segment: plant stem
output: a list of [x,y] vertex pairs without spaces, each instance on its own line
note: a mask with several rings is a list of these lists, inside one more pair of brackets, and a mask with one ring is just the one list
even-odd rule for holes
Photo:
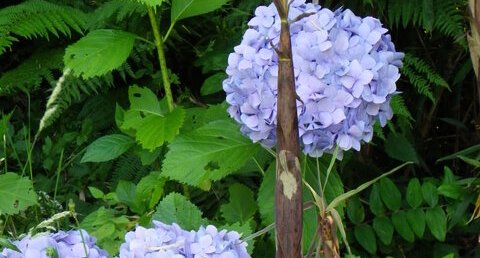
[[170,112],[174,109],[174,104],[170,81],[169,79],[164,50],[164,46],[162,37],[160,34],[159,28],[160,26],[156,19],[154,11],[151,7],[147,7],[151,25],[155,40],[155,44],[157,51],[160,67],[163,82],[163,86],[165,91],[165,95],[167,100],[167,104]]

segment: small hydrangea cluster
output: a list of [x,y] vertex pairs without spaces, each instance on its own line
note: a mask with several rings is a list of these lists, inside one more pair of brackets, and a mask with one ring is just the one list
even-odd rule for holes
[[[390,36],[379,20],[371,17],[361,18],[356,16],[349,10],[338,10],[334,12],[303,0],[294,0],[290,5],[289,17],[292,21],[301,14],[312,14],[293,23],[290,28],[296,90],[298,97],[297,106],[300,139],[305,153],[311,156],[320,156],[325,152],[332,152],[337,144],[341,150],[360,149],[360,143],[372,140],[374,122],[378,120],[383,127],[392,116],[390,102],[391,96],[396,94],[396,82],[399,78],[399,68],[402,64],[403,53],[396,52]],[[276,110],[278,63],[278,57],[272,45],[278,46],[280,31],[280,19],[274,5],[261,6],[256,9],[255,16],[247,23],[250,27],[244,34],[241,44],[234,48],[234,53],[229,54],[227,71],[228,77],[222,84],[227,95],[226,100],[230,105],[228,112],[241,126],[241,130],[253,140],[270,147],[275,144]]]
[[225,230],[218,231],[216,227],[210,225],[206,227],[202,227],[197,231],[187,231],[180,228],[177,224],[167,225],[157,221],[153,221],[154,228],[146,228],[139,226],[133,231],[126,234],[125,238],[126,242],[121,245],[119,256],[121,258],[135,258],[139,257],[152,258],[246,258],[250,257],[246,250],[246,243],[240,241],[240,235],[236,232],[232,231],[228,232]]
[[88,234],[86,231],[71,230],[69,231],[60,231],[56,233],[43,233],[32,236],[28,235],[21,239],[13,242],[13,244],[22,252],[20,253],[11,249],[4,248],[0,253],[0,257],[11,258],[36,258],[59,257],[79,258],[83,257],[96,258],[109,258],[108,253],[95,245],[96,239]]

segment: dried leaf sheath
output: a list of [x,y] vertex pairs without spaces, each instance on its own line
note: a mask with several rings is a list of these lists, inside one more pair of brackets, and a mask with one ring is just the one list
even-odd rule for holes
[[299,161],[299,143],[295,85],[292,56],[290,33],[288,19],[288,4],[287,0],[275,0],[274,3],[277,9],[281,19],[281,25],[280,44],[277,52],[279,60],[278,79],[277,116],[277,126],[276,130],[277,144],[276,187],[275,193],[276,197],[276,204],[275,208],[276,216],[275,220],[276,224],[276,244],[277,248],[276,253],[277,258],[298,258],[302,256],[301,251],[302,225],[302,202],[301,177]]

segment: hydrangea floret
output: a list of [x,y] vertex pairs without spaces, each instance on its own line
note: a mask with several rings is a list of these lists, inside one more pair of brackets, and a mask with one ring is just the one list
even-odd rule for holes
[[96,258],[109,258],[108,253],[104,250],[96,246],[96,239],[88,234],[85,230],[72,230],[68,231],[59,231],[55,233],[41,233],[33,236],[29,235],[24,236],[22,239],[12,242],[21,252],[16,251],[11,249],[5,248],[0,252],[0,257],[11,258],[36,258],[59,257],[79,258],[83,257]]
[[[331,154],[337,145],[341,152],[351,149],[360,150],[361,142],[369,142],[373,135],[373,126],[377,120],[383,127],[392,116],[390,104],[391,97],[397,93],[396,82],[400,76],[399,72],[404,54],[397,52],[389,34],[378,19],[371,17],[360,18],[347,9],[332,11],[315,4],[307,3],[303,0],[294,0],[290,5],[289,18],[292,22],[290,28],[296,92],[300,142],[305,153],[316,158],[326,152]],[[255,16],[247,23],[250,27],[245,33],[241,42],[228,57],[227,79],[223,81],[223,88],[227,95],[226,100],[229,105],[228,112],[241,126],[241,131],[255,142],[259,142],[269,147],[275,144],[278,59],[274,46],[278,46],[280,31],[280,19],[275,6],[272,4],[268,6],[259,6],[255,11]],[[294,19],[303,14],[310,14],[298,20]]]
[[125,237],[125,241],[120,248],[119,258],[126,258],[140,257],[151,258],[213,258],[249,258],[246,248],[247,243],[240,241],[240,235],[234,231],[219,230],[214,226],[209,224],[206,228],[202,226],[198,231],[187,231],[180,228],[177,224],[167,225],[158,221],[153,221],[153,228],[146,228],[138,225],[135,230],[127,233]]

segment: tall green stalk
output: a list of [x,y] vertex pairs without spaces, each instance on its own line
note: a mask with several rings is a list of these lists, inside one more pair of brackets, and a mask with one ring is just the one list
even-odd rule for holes
[[154,36],[154,41],[157,51],[160,67],[165,94],[169,111],[172,111],[174,108],[174,104],[170,81],[169,79],[166,61],[164,50],[164,45],[162,36],[160,35],[160,31],[159,29],[160,25],[156,18],[154,10],[150,7],[147,7],[151,25]]

